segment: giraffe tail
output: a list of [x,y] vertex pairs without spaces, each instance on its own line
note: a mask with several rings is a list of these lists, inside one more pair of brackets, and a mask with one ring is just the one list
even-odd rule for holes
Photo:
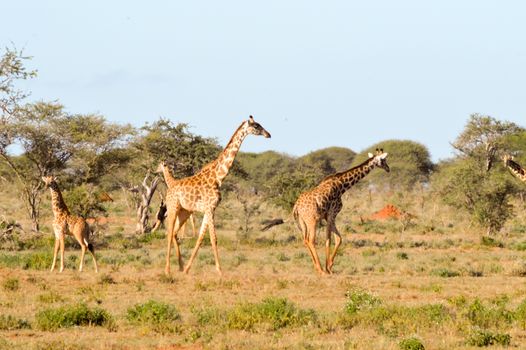
[[293,209],[292,215],[293,214],[294,221],[297,227],[300,231],[302,231],[301,226],[299,220],[299,216],[298,211],[296,205],[295,205]]
[[88,243],[88,244],[87,246],[89,251],[94,254],[94,247],[92,243]]

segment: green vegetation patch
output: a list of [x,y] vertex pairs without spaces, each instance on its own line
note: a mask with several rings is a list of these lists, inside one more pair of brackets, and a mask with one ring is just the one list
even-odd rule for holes
[[0,315],[0,330],[12,330],[25,329],[29,329],[31,328],[31,324],[26,320],[17,318],[10,315]]
[[470,335],[467,341],[468,345],[480,347],[485,347],[495,345],[509,346],[511,341],[511,337],[509,334],[492,332],[487,330],[475,329]]
[[175,322],[181,319],[180,313],[177,310],[173,305],[154,300],[150,300],[141,304],[137,304],[132,307],[128,308],[126,317],[129,322],[148,326],[155,331],[161,333],[173,333],[179,331],[179,327]]
[[310,309],[299,309],[291,302],[285,298],[277,298],[272,297],[264,299],[261,303],[249,303],[239,304],[227,312],[226,316],[227,326],[232,329],[252,330],[256,325],[263,324],[269,325],[271,329],[275,330],[286,327],[293,326],[300,326],[310,324],[316,322],[317,316],[314,310]]
[[425,350],[425,348],[422,342],[422,341],[417,338],[411,337],[412,338],[407,338],[400,341],[399,346],[400,350]]
[[98,307],[92,308],[83,303],[78,303],[80,304],[68,305],[56,308],[51,308],[45,309],[37,313],[35,317],[37,328],[46,331],[52,331],[61,328],[67,328],[75,326],[104,326],[110,329],[114,328],[114,320],[110,313],[103,309]]

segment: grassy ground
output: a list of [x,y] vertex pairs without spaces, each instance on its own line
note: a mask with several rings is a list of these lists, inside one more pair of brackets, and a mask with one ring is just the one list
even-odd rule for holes
[[[396,222],[362,222],[361,218],[384,204],[380,198],[370,203],[348,200],[337,224],[344,235],[344,243],[335,263],[333,276],[318,276],[294,226],[290,222],[264,233],[257,230],[259,220],[280,214],[262,206],[258,217],[251,220],[252,229],[247,233],[238,232],[241,225],[239,204],[228,200],[221,204],[217,221],[220,253],[224,276],[220,277],[215,273],[214,262],[208,240],[201,250],[188,276],[174,271],[170,277],[163,276],[165,240],[162,233],[145,237],[132,235],[133,223],[125,206],[112,208],[109,223],[98,234],[95,241],[101,271],[97,275],[88,256],[83,274],[77,272],[79,251],[70,240],[66,254],[66,269],[62,274],[49,272],[53,239],[48,227],[44,226],[42,235],[30,235],[3,246],[12,249],[0,251],[0,348],[17,349],[246,349],[270,348],[283,349],[423,349],[467,349],[489,346],[495,348],[526,348],[526,260],[523,215],[510,221],[501,237],[483,238],[461,218],[461,213],[443,211],[428,204],[429,210],[411,210],[418,216],[410,226]],[[186,261],[195,241],[193,237],[183,241],[183,254]],[[320,238],[318,252],[325,259]],[[176,260],[173,256],[171,270],[176,271]]]

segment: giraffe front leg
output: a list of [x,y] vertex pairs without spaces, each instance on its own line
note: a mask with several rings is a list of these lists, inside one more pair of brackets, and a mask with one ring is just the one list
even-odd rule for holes
[[86,246],[83,244],[81,244],[81,255],[79,267],[79,272],[82,272],[83,270],[83,264],[86,250]]
[[332,274],[331,268],[332,266],[331,256],[330,252],[331,238],[331,225],[333,225],[329,222],[327,223],[326,234],[325,250],[326,256],[326,260],[325,269],[327,273]]
[[63,272],[64,268],[64,257],[65,241],[64,243],[65,235],[63,234],[61,234],[60,239],[60,268],[59,272]]
[[335,234],[335,247],[330,259],[329,268],[331,274],[332,272],[332,265],[333,267],[335,257],[338,249],[341,244],[342,240],[341,235],[338,230],[335,224],[333,222],[332,229],[332,230]]
[[186,275],[189,271],[195,257],[204,238],[208,224],[209,216],[209,214],[205,214],[203,218],[202,224],[199,233],[196,244],[194,248],[187,264],[185,268],[184,267],[184,272]]
[[315,268],[318,272],[318,273],[322,275],[326,273],[325,272],[321,267],[320,261],[316,251],[315,242],[316,230],[316,226],[317,222],[315,220],[311,220],[313,221],[306,223],[307,227],[308,233],[307,245],[312,255]]
[[58,252],[60,244],[59,240],[59,236],[57,235],[56,234],[55,240],[54,251],[53,260],[51,268],[51,272],[53,272],[55,268]]
[[222,276],[222,273],[219,261],[219,258],[217,246],[217,236],[215,231],[214,220],[213,216],[212,216],[209,224],[210,240],[215,260],[215,264],[217,272]]
[[166,234],[167,244],[166,261],[165,270],[165,274],[168,275],[170,274],[170,264],[171,246],[173,239],[173,229],[176,217],[176,213],[173,211],[169,211],[167,219],[167,230]]

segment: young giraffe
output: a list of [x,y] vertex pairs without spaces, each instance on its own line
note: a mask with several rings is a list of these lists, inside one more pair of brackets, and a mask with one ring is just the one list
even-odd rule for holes
[[510,171],[510,172],[523,182],[525,182],[526,184],[526,169],[521,167],[518,163],[513,160],[513,156],[509,155],[504,155],[502,158],[503,162],[504,160],[504,164]]
[[220,186],[227,175],[245,137],[250,134],[257,135],[262,135],[266,138],[271,138],[270,134],[250,116],[248,120],[244,121],[235,132],[226,147],[219,155],[217,159],[204,166],[198,173],[192,176],[174,181],[167,191],[166,196],[166,202],[168,211],[167,226],[167,247],[165,273],[170,274],[170,263],[171,245],[174,241],[178,259],[180,271],[183,266],[179,245],[176,238],[180,228],[186,221],[191,213],[196,211],[204,214],[197,241],[187,264],[183,272],[188,273],[208,227],[217,272],[222,275],[217,248],[217,240],[214,223],[214,213],[221,199],[220,192]]
[[[341,236],[335,224],[336,217],[342,208],[342,202],[341,197],[345,192],[369,173],[374,167],[380,167],[389,173],[390,170],[386,160],[388,154],[377,148],[375,156],[369,152],[369,158],[361,164],[355,167],[345,171],[331,175],[322,180],[320,184],[314,188],[301,194],[294,205],[293,211],[293,215],[296,222],[303,235],[304,244],[307,248],[311,256],[315,268],[320,274],[327,273],[332,273],[332,268],[337,251],[342,241]],[[320,261],[317,254],[315,246],[316,230],[317,225],[321,220],[325,220],[327,224],[326,233],[326,257],[325,272],[321,267]],[[332,255],[330,254],[331,232],[335,233],[335,246]]]
[[[162,172],[167,186],[167,191],[171,189],[176,184],[177,180],[175,179],[170,171],[166,161],[161,161],[161,162],[156,170],[157,174],[158,173]],[[192,237],[195,237],[196,235],[195,217],[193,213],[189,215],[189,219],[192,227]],[[181,226],[180,230],[183,234],[183,238],[186,234],[186,222]],[[154,233],[160,225],[163,219],[159,219],[152,230]],[[161,208],[164,204],[164,208],[166,208],[166,203],[165,205],[163,199],[161,199]]]
[[54,215],[53,226],[55,237],[54,255],[51,270],[52,272],[55,267],[59,246],[61,251],[60,272],[64,271],[64,240],[66,235],[73,235],[81,247],[81,257],[79,267],[79,271],[83,271],[83,263],[86,250],[88,250],[92,256],[96,273],[99,271],[94,253],[93,245],[88,241],[90,232],[89,226],[84,218],[71,215],[64,201],[55,179],[53,176],[45,176],[41,178],[48,188],[50,188],[51,194],[52,210]]

